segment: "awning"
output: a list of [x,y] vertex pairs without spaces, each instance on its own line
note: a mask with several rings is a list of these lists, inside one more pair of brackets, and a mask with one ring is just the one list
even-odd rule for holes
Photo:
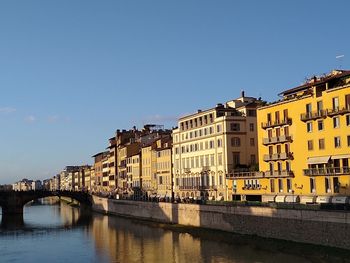
[[331,156],[322,156],[320,157],[308,157],[307,162],[307,164],[324,164],[329,162]]
[[350,158],[350,154],[342,154],[340,155],[335,155],[331,156],[331,159],[343,159]]

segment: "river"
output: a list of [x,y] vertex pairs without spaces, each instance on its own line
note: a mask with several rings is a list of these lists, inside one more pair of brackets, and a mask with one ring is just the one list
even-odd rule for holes
[[50,198],[31,203],[26,206],[24,211],[24,224],[16,224],[0,228],[0,262],[140,262],[192,262],[223,263],[227,262],[242,263],[277,263],[336,262],[350,262],[347,252],[320,247],[266,239],[255,238],[212,231],[177,227],[111,216],[102,215],[80,210],[56,199]]

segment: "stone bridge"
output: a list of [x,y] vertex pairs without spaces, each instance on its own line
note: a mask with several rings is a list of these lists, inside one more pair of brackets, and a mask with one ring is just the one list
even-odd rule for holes
[[40,190],[38,191],[0,191],[0,205],[2,208],[2,216],[13,215],[23,215],[23,208],[25,204],[33,200],[34,200],[46,197],[55,196],[60,197],[62,196],[71,198],[77,200],[81,205],[92,206],[92,198],[90,194],[84,192],[66,191],[50,191]]

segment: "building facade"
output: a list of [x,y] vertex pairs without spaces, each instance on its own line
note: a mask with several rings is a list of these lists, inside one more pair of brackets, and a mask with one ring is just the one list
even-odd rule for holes
[[318,196],[343,195],[349,195],[350,177],[349,163],[350,153],[350,71],[337,70],[320,77],[314,77],[302,85],[285,91],[281,93],[282,100],[267,105],[258,109],[259,163],[261,168],[259,173],[234,174],[237,183],[237,193],[243,199],[270,201],[268,200],[288,201],[298,196],[305,200]]
[[178,124],[178,128],[173,130],[173,166],[174,186],[175,196],[178,198],[185,198],[217,200],[231,200],[235,183],[227,175],[237,169],[256,169],[257,159],[257,140],[256,117],[256,110],[261,101],[251,97],[246,97],[242,91],[241,97],[223,104],[219,104],[214,108],[204,111],[198,110],[197,113],[180,118]]

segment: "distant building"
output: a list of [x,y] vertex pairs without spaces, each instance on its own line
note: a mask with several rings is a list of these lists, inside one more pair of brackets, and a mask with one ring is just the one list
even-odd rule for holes
[[43,185],[41,180],[37,180],[32,182],[32,187],[31,185],[32,190],[37,191],[37,190],[41,190],[43,189]]
[[34,181],[30,180],[29,180],[25,178],[13,184],[12,187],[14,191],[28,191],[32,190],[32,182]]

